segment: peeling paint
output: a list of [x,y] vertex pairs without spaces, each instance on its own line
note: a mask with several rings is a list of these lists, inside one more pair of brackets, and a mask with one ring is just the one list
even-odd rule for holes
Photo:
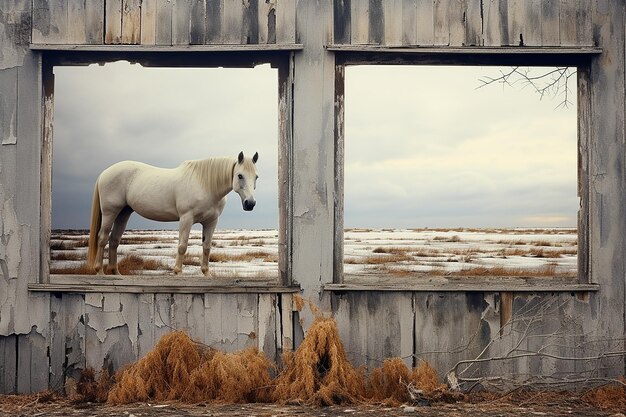
[[97,312],[95,313],[86,313],[87,320],[86,321],[87,326],[96,331],[97,339],[103,344],[107,336],[107,331],[119,327],[126,326],[126,322],[121,312]]
[[[18,222],[17,215],[14,207],[13,198],[10,198],[4,201],[3,206],[2,213],[0,213],[0,266],[5,279],[17,277],[18,273],[18,268],[21,261],[22,232]],[[4,194],[0,188],[0,190],[0,197]]]

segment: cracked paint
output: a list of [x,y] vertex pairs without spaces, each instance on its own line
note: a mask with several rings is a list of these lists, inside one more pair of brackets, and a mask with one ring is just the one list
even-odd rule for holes
[[87,320],[86,321],[87,326],[96,331],[97,338],[101,344],[106,340],[108,330],[120,327],[126,326],[126,322],[124,317],[121,312],[97,312],[93,313],[86,313]]

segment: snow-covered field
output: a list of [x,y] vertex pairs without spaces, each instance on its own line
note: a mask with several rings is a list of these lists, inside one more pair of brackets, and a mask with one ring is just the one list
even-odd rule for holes
[[[399,276],[426,274],[432,275],[487,276],[548,276],[575,277],[577,270],[577,234],[575,229],[348,229],[345,233],[344,260],[345,275],[360,275],[369,274]],[[278,232],[274,230],[224,230],[215,232],[209,267],[215,276],[269,277],[278,275]],[[125,233],[118,251],[121,264],[126,257],[131,269],[137,267],[137,260],[141,261],[142,271],[133,270],[132,274],[170,274],[173,268],[179,232],[172,230],[130,230]],[[88,233],[84,231],[53,231],[51,243],[51,273],[78,273],[86,258]],[[201,231],[192,230],[184,270],[185,275],[200,275]]]

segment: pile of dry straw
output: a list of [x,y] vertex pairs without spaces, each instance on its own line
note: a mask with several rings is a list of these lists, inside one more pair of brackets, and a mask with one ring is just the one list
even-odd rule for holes
[[182,330],[165,335],[145,357],[121,371],[112,379],[103,371],[97,381],[92,370],[85,372],[77,385],[76,401],[98,401],[116,404],[146,401],[167,401],[174,400],[189,403],[229,403],[268,402],[325,405],[370,402],[398,405],[410,401],[409,386],[434,397],[446,390],[444,385],[439,383],[434,369],[424,361],[416,369],[410,370],[400,358],[387,359],[381,368],[375,369],[368,378],[363,368],[355,368],[348,360],[334,320],[319,315],[308,331],[304,340],[296,351],[284,355],[281,370],[262,353],[253,348],[234,353],[224,353],[194,342]]

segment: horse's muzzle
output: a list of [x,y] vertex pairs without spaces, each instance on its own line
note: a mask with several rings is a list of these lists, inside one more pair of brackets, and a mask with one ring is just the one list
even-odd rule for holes
[[245,199],[243,203],[243,207],[244,211],[252,211],[256,203],[255,200],[249,200]]

